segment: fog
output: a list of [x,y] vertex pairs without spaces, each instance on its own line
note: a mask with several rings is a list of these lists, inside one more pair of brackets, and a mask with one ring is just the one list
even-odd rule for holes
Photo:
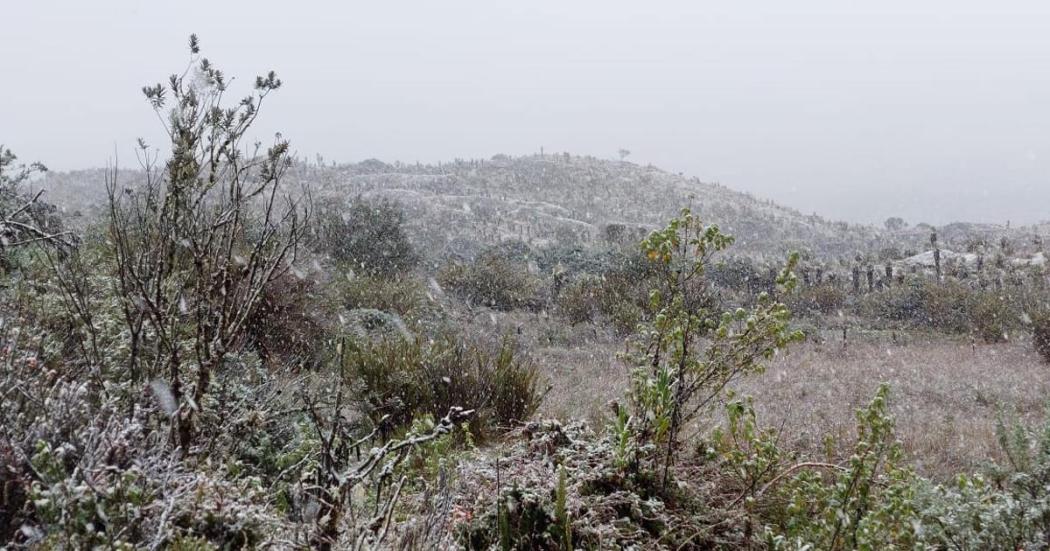
[[60,170],[100,166],[115,158],[129,165],[137,136],[160,145],[159,124],[139,91],[144,84],[161,81],[188,63],[187,35],[197,32],[205,55],[245,85],[263,70],[275,69],[286,85],[269,99],[259,123],[260,140],[280,129],[302,157],[341,161],[375,158],[413,162],[561,151],[613,158],[621,147],[633,152],[627,159],[716,182],[831,218],[878,223],[889,216],[937,224],[955,220],[1022,223],[1050,219],[1050,5],[1043,2],[893,1],[858,6],[841,2],[690,2],[535,1],[526,3],[466,2],[149,2],[111,1],[5,2],[0,40],[0,141],[26,161],[39,160]]

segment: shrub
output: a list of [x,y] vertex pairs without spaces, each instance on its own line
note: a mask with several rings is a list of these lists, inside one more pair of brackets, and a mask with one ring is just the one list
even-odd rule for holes
[[1010,331],[1018,326],[1019,317],[1017,303],[1012,297],[995,292],[977,289],[963,282],[950,279],[941,283],[924,280],[915,280],[901,286],[891,287],[878,292],[865,295],[857,302],[857,312],[866,317],[905,324],[920,328],[927,328],[955,334],[972,334],[989,343],[1004,341]]
[[564,287],[558,295],[556,305],[558,313],[573,325],[593,322],[598,314],[598,310],[596,302],[601,289],[601,282],[599,278],[592,276],[584,276],[574,280]]
[[837,313],[845,307],[847,298],[846,290],[831,284],[824,283],[817,285],[801,288],[788,299],[792,311],[798,313],[817,313],[828,315]]
[[324,320],[323,305],[317,296],[317,284],[311,280],[299,278],[290,273],[282,276],[263,289],[258,306],[249,316],[247,326],[249,339],[263,360],[275,364],[309,365],[319,358],[318,351],[324,339]]
[[971,332],[974,316],[973,314],[979,293],[967,285],[951,278],[939,284],[935,282],[928,282],[921,287],[922,310],[925,319],[916,320],[918,324],[952,333],[967,333]]
[[[636,365],[630,397],[634,410],[638,438],[643,442],[656,445],[660,451],[651,455],[653,460],[661,462],[663,486],[667,488],[670,467],[677,453],[679,433],[739,375],[762,371],[764,359],[769,359],[776,351],[801,338],[802,334],[788,329],[790,313],[782,303],[763,293],[754,308],[723,312],[717,310],[704,279],[711,258],[731,245],[733,238],[720,232],[716,226],[704,226],[685,208],[665,229],[653,232],[641,245],[645,255],[658,269],[660,284],[650,293],[653,318],[630,343],[629,360]],[[797,262],[798,254],[792,254],[787,266],[777,279],[780,285],[790,291],[795,282],[791,269]]]
[[657,271],[642,256],[618,254],[608,260],[612,263],[595,266],[599,275],[584,273],[578,276],[563,288],[557,297],[556,305],[558,313],[571,323],[599,322],[608,323],[621,335],[629,335],[637,329],[638,324],[649,316],[649,289],[656,284]]
[[373,309],[396,314],[404,319],[414,319],[422,315],[427,305],[426,291],[419,280],[408,275],[396,275],[385,277],[351,277],[336,284],[338,300],[345,309]]
[[477,410],[471,425],[473,433],[478,436],[525,421],[536,411],[541,399],[538,369],[517,350],[509,339],[504,339],[496,351],[491,351],[451,336],[445,336],[430,342],[420,339],[389,339],[376,342],[346,343],[341,358],[341,373],[351,386],[359,389],[359,397],[373,423],[386,430],[409,425],[414,418],[430,415],[437,418],[452,407]]
[[1000,418],[996,431],[1005,460],[985,474],[958,477],[954,482],[943,485],[923,484],[918,498],[924,530],[924,542],[927,547],[966,549],[1045,549],[1050,533],[1050,414],[1040,427],[1026,427],[1017,422],[1007,424]]
[[557,313],[573,324],[596,322],[608,323],[621,335],[628,335],[635,331],[638,323],[644,319],[646,312],[639,296],[643,294],[641,290],[632,285],[624,285],[622,281],[615,278],[604,279],[588,275],[571,282],[560,294],[556,303]]
[[875,293],[870,293],[863,296],[856,302],[856,312],[862,316],[875,319],[903,323],[925,323],[925,316],[923,306],[923,293],[924,283],[919,281],[910,281],[904,285],[887,288]]
[[355,341],[379,341],[394,338],[410,339],[411,335],[401,318],[394,314],[375,309],[362,308],[347,311],[339,314],[340,328],[344,337]]
[[1044,308],[1040,308],[1030,311],[1028,315],[1031,321],[1031,327],[1034,346],[1036,350],[1045,361],[1050,362],[1050,309]]
[[340,205],[329,205],[320,210],[316,222],[316,248],[328,254],[339,263],[351,266],[356,271],[372,276],[385,276],[402,273],[413,269],[420,260],[404,231],[405,217],[404,211],[398,203],[387,199],[365,199],[358,197],[346,210]]
[[538,308],[543,303],[538,297],[540,286],[536,278],[530,275],[526,263],[510,259],[493,251],[487,251],[472,262],[464,263],[454,262],[444,267],[438,275],[438,281],[444,286],[472,306],[486,306],[501,310],[509,310],[521,308]]
[[[848,460],[842,465],[803,463],[789,468],[768,483],[764,489],[780,480],[784,480],[776,490],[782,505],[773,515],[773,524],[765,530],[767,543],[773,549],[800,548],[838,550],[857,549],[912,548],[917,545],[914,477],[911,472],[901,466],[903,451],[893,434],[894,420],[888,413],[888,385],[882,385],[869,405],[857,412],[857,437]],[[791,477],[786,476],[794,471],[799,471]]]
[[740,258],[730,258],[711,266],[709,273],[709,279],[720,287],[742,291],[751,291],[758,287],[762,278],[758,271],[750,261]]
[[290,145],[278,136],[271,148],[251,148],[245,140],[264,100],[283,84],[272,71],[256,78],[254,92],[237,102],[228,102],[226,75],[200,54],[197,36],[190,37],[191,65],[180,75],[174,75],[167,83],[144,87],[143,93],[164,125],[170,139],[171,155],[161,171],[144,142],[139,142],[145,163],[145,185],[130,191],[117,183],[117,172],[108,173],[106,187],[108,200],[107,243],[115,260],[112,275],[118,281],[128,335],[129,356],[156,376],[164,376],[180,412],[172,418],[172,428],[184,453],[190,453],[198,432],[195,422],[206,397],[212,392],[212,380],[230,354],[235,353],[248,341],[247,321],[257,309],[262,293],[295,265],[306,233],[308,215],[300,200],[286,199],[281,187],[286,169],[291,165]]
[[1016,328],[1020,318],[1015,305],[1007,296],[991,292],[984,291],[978,293],[973,301],[970,316],[972,330],[983,342],[991,344],[1008,340],[1010,331]]

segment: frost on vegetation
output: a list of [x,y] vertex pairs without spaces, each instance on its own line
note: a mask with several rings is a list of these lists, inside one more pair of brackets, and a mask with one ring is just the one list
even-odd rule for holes
[[[821,451],[787,444],[798,425],[765,426],[762,405],[729,389],[775,362],[775,384],[801,378],[791,345],[806,335],[830,361],[858,357],[875,365],[864,375],[884,380],[923,366],[902,365],[906,343],[941,338],[970,354],[995,358],[1007,344],[1050,358],[1050,306],[1041,240],[998,229],[945,227],[939,237],[895,219],[884,232],[835,224],[716,186],[628,163],[565,155],[463,161],[437,166],[370,162],[318,167],[291,157],[283,138],[253,151],[246,134],[267,96],[282,85],[272,72],[258,78],[254,95],[230,105],[223,98],[230,79],[200,54],[195,36],[191,71],[143,90],[168,130],[173,154],[161,164],[143,143],[143,171],[108,170],[99,215],[75,238],[52,207],[19,186],[42,167],[14,165],[15,156],[0,146],[0,544],[7,548],[222,549],[258,548],[685,549],[1042,549],[1050,531],[1050,427],[1001,421],[996,466],[934,480],[919,476],[895,432],[894,393],[881,386],[847,432],[804,435],[825,445]],[[809,382],[796,399],[841,403],[849,392]],[[971,384],[981,408],[996,400]],[[723,221],[742,238],[737,242],[711,221]],[[826,371],[835,378],[847,370],[837,363]],[[800,247],[783,265],[782,250]],[[554,411],[564,422],[537,419]]]

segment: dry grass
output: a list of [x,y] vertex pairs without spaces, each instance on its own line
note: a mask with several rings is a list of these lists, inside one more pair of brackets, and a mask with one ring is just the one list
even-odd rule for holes
[[[849,347],[843,351],[840,340],[830,339],[824,343],[813,341],[796,346],[776,359],[765,374],[737,382],[738,391],[753,395],[762,424],[783,428],[782,444],[807,455],[824,456],[824,435],[832,435],[838,442],[849,442],[854,435],[854,410],[868,403],[882,381],[891,384],[891,408],[897,420],[898,434],[913,465],[921,473],[938,479],[980,469],[1000,456],[994,428],[1001,409],[1030,423],[1041,419],[1050,391],[1049,366],[1042,362],[1028,341],[972,346],[968,340],[932,335],[895,336],[890,332],[875,332],[863,336],[851,335]],[[614,358],[623,345],[610,338],[583,343],[573,339],[573,344],[537,345],[530,350],[551,381],[551,389],[538,414],[563,419],[582,418],[594,423],[607,416],[607,402],[622,398],[628,379],[627,369]],[[717,416],[707,422],[719,422]]]
[[616,350],[611,344],[601,344],[573,349],[550,347],[533,351],[534,355],[551,380],[551,388],[540,410],[540,414],[557,418],[565,423],[573,418],[585,419],[594,426],[604,420],[610,410],[607,406],[611,400],[622,400],[629,380],[629,371],[616,357]]
[[539,367],[541,374],[547,378],[549,389],[537,414],[539,418],[555,418],[565,422],[575,419],[585,419],[594,426],[603,421],[609,401],[622,399],[629,379],[629,368],[617,359],[617,353],[623,351],[624,341],[609,330],[590,324],[569,325],[554,316],[517,312],[497,312],[487,311],[474,317],[470,325],[478,337],[508,335],[516,338]]
[[881,382],[891,384],[891,408],[897,420],[897,432],[911,461],[920,473],[940,478],[981,468],[1000,456],[994,427],[1001,409],[1028,422],[1041,419],[1050,386],[1045,376],[1048,368],[1026,342],[973,346],[967,342],[940,337],[914,338],[908,343],[894,344],[889,335],[876,334],[843,350],[840,343],[807,343],[778,358],[764,375],[740,383],[740,390],[754,395],[756,406],[765,423],[784,426],[783,442],[792,447],[810,453],[823,453],[823,434],[831,434],[841,441],[851,438],[855,426],[852,412],[869,401]]

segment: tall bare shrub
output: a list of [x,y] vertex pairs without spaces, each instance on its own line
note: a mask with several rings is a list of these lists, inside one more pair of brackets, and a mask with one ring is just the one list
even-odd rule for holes
[[172,75],[166,85],[160,84],[143,88],[146,98],[161,119],[171,143],[171,156],[160,170],[143,143],[140,156],[147,176],[142,189],[125,189],[117,184],[115,173],[108,180],[109,230],[131,348],[128,368],[132,377],[163,377],[173,402],[173,441],[187,451],[193,440],[195,414],[203,405],[214,373],[222,367],[225,357],[244,346],[248,322],[268,287],[290,270],[303,237],[306,212],[302,205],[281,193],[282,176],[290,162],[288,142],[278,136],[268,149],[246,143],[247,135],[266,97],[282,85],[274,73],[256,78],[254,92],[231,106],[225,100],[229,82],[223,73],[200,55],[196,36],[190,36],[191,63],[181,75]]

